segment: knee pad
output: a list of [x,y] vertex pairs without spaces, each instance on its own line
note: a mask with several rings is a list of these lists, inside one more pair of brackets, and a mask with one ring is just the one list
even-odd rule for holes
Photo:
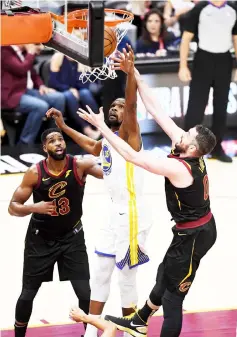
[[91,291],[91,300],[102,302],[106,302],[108,298],[110,290],[111,277],[115,266],[115,259],[113,258],[101,256],[96,256],[96,260],[95,263],[96,267],[93,273],[92,272]]
[[71,283],[73,288],[76,295],[79,300],[84,300],[89,301],[90,299],[90,293],[91,295],[89,280],[71,280]]
[[182,312],[183,298],[180,296],[174,293],[172,293],[167,290],[166,290],[162,299],[163,310],[164,314],[164,320],[161,333],[161,337],[178,337],[180,334],[182,327]]
[[137,277],[137,267],[130,269],[126,264],[125,267],[121,270],[119,270],[118,281],[120,290],[121,298],[121,303],[123,308],[129,308],[137,304],[138,300],[137,289],[136,275]]
[[158,268],[156,280],[156,283],[151,292],[149,297],[152,303],[157,306],[161,306],[162,302],[162,298],[165,292],[166,288],[165,278],[164,273],[164,267],[163,263],[161,263]]

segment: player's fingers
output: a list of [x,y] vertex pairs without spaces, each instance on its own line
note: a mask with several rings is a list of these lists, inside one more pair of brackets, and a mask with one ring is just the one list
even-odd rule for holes
[[53,116],[54,111],[53,110],[52,108],[50,109],[46,112],[46,116],[49,117]]
[[91,115],[94,115],[94,113],[92,109],[87,105],[86,106],[87,109]]
[[131,45],[127,44],[127,47],[130,53],[130,54],[134,56],[134,53],[132,48]]
[[123,47],[123,54],[126,56],[128,52],[125,47],[124,49]]
[[99,110],[100,114],[103,114],[103,107],[100,107]]
[[[125,53],[123,53],[125,52],[121,53],[121,60],[124,61],[125,59]],[[123,49],[124,51],[124,48]]]
[[134,60],[134,56],[130,51],[129,54],[128,59],[133,62]]
[[123,53],[121,53],[118,49],[117,51],[117,55],[121,58],[122,58]]
[[120,63],[116,63],[112,64],[112,66],[117,67],[121,67]]
[[125,49],[127,48],[123,48],[124,59],[125,58],[126,60],[129,56],[129,52]]
[[81,108],[79,108],[77,112],[78,114],[80,112],[84,114],[88,114],[89,113],[85,110]]
[[112,60],[116,62],[120,62],[119,63],[122,61],[121,58],[113,57],[111,57],[111,61]]
[[53,201],[48,201],[46,202],[45,203],[45,204],[51,206],[49,205],[53,205]]
[[85,113],[78,112],[78,115],[83,119],[87,121],[88,121],[88,119],[87,115],[83,114]]
[[130,59],[133,63],[135,59],[135,57],[133,51],[129,51],[129,61]]
[[121,70],[121,67],[118,67],[112,66],[112,70]]

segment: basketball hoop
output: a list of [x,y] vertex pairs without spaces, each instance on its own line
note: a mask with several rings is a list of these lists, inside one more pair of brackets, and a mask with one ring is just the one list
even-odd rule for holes
[[[127,11],[119,9],[104,9],[105,15],[104,24],[112,29],[116,35],[117,41],[117,45],[115,51],[109,56],[104,58],[104,63],[102,67],[91,68],[87,67],[84,68],[80,76],[80,80],[84,83],[89,81],[94,83],[97,79],[104,80],[108,78],[113,79],[117,77],[116,72],[112,68],[113,61],[111,59],[112,55],[113,57],[117,51],[117,47],[118,45],[126,34],[128,30],[129,26],[132,22],[134,17],[133,14]],[[83,48],[87,45],[88,35],[87,37],[88,19],[88,9],[81,9],[83,10],[78,10],[68,13],[65,21],[65,16],[61,15],[61,16],[51,13],[52,19],[57,23],[66,25],[67,33],[70,33],[72,38],[77,40],[78,45]]]

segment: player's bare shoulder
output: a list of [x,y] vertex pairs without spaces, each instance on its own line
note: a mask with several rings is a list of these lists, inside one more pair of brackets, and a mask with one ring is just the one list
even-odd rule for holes
[[39,174],[38,169],[36,164],[34,164],[25,172],[23,180],[25,183],[25,184],[34,186],[37,185],[39,177]]

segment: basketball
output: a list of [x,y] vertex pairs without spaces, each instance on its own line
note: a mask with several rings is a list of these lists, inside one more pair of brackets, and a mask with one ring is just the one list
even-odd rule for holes
[[110,55],[115,51],[117,44],[117,39],[116,34],[110,27],[106,26],[105,25],[104,32],[104,57],[108,57]]

